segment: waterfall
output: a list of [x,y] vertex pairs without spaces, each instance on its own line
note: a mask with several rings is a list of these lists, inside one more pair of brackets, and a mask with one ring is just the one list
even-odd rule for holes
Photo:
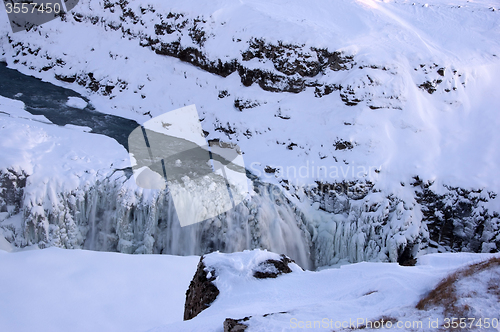
[[[41,247],[52,246],[137,254],[199,255],[215,251],[230,252],[259,248],[288,255],[304,268],[309,269],[335,264],[342,260],[353,262],[368,260],[373,261],[396,261],[405,248],[410,248],[414,255],[429,238],[416,202],[409,202],[374,191],[358,197],[341,196],[331,197],[329,193],[315,194],[290,190],[252,178],[253,187],[252,195],[231,210],[208,220],[184,227],[180,226],[169,189],[143,189],[138,187],[128,171],[115,171],[92,181],[88,178],[72,190],[57,188],[54,182],[26,184],[22,205],[23,220],[21,228],[8,232],[8,240],[20,247],[36,244]],[[209,189],[201,186],[195,190],[201,201]],[[196,182],[192,181],[190,188],[196,188]]]
[[[18,240],[18,245],[24,246],[34,244],[67,248],[81,248],[100,251],[114,251],[132,254],[154,254],[199,255],[214,251],[231,252],[257,248],[267,249],[271,251],[288,255],[304,268],[313,268],[314,264],[311,259],[311,236],[307,229],[307,221],[278,187],[254,180],[255,193],[231,210],[218,216],[193,225],[181,227],[174,208],[169,189],[159,190],[142,189],[136,186],[134,180],[121,171],[102,181],[98,181],[95,185],[68,192],[59,192],[50,204],[39,200],[44,198],[25,195],[24,229],[26,230]],[[51,206],[51,210],[41,216],[32,212],[39,210],[40,205]],[[201,200],[206,190],[203,186],[198,190]],[[38,231],[41,224],[45,225],[44,231]]]

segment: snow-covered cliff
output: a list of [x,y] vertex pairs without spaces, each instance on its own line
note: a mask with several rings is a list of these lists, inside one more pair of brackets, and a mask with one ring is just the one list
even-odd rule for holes
[[[187,230],[180,229],[170,214],[168,192],[139,190],[127,176],[125,149],[91,133],[71,141],[57,129],[61,148],[44,150],[42,144],[53,144],[51,125],[27,125],[21,119],[1,118],[5,134],[16,139],[2,141],[2,168],[4,220],[1,224],[5,237],[19,245],[37,244],[143,253],[199,254],[216,249],[230,251],[261,247],[287,254],[305,266],[324,266],[343,260],[410,260],[420,249],[443,250],[497,251],[500,245],[497,165],[500,161],[497,111],[500,100],[494,89],[500,73],[499,12],[487,1],[434,1],[428,4],[404,1],[345,0],[333,2],[265,1],[137,1],[81,0],[71,13],[27,32],[11,33],[5,14],[1,14],[0,58],[17,70],[78,91],[89,98],[98,111],[131,118],[139,122],[189,104],[197,104],[207,138],[236,142],[241,147],[250,172],[256,177],[253,198],[225,215]],[[61,162],[55,169],[50,162],[70,157],[93,160],[86,165]],[[84,151],[74,151],[84,141],[89,143]],[[1,111],[11,113],[14,107],[7,105]],[[11,220],[22,214],[17,224]],[[42,169],[51,168],[50,176]]]

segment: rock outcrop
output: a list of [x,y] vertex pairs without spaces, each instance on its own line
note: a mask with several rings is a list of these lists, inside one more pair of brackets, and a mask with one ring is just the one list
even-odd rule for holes
[[215,272],[213,269],[208,271],[203,261],[203,256],[202,256],[198,265],[197,270],[186,293],[186,298],[184,314],[184,320],[189,320],[195,317],[209,306],[216,299],[219,294],[219,289],[212,283],[216,278]]
[[248,325],[244,323],[244,322],[248,321],[250,317],[246,317],[242,319],[235,319],[227,318],[224,322],[224,332],[241,332],[245,331],[248,327]]
[[[206,255],[201,257],[194,276],[186,293],[186,298],[184,310],[184,320],[189,320],[195,317],[204,310],[211,306],[216,299],[220,292],[216,284],[216,280],[227,280],[237,278],[234,280],[246,280],[248,276],[252,276],[257,279],[261,279],[276,278],[280,275],[290,273],[301,270],[295,262],[287,256],[256,249],[252,251],[245,251],[241,253],[223,254],[218,252]],[[243,331],[247,326],[241,322],[247,321],[250,317],[238,320],[228,318],[224,323],[225,331]]]
[[275,278],[282,274],[292,273],[292,271],[289,266],[289,263],[294,263],[294,261],[284,255],[281,255],[281,260],[269,259],[259,264],[253,272],[253,276],[258,279]]

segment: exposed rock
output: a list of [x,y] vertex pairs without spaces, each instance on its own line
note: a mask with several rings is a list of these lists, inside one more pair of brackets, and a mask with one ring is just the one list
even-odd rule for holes
[[[186,298],[184,312],[184,320],[189,320],[195,317],[201,312],[210,306],[219,294],[219,290],[212,281],[216,280],[218,272],[212,266],[206,266],[204,260],[205,256],[201,256],[197,269],[188,289],[186,293]],[[281,255],[279,259],[269,259],[262,262],[255,267],[252,271],[253,276],[258,279],[275,278],[284,273],[291,273],[292,271],[288,264],[295,262],[285,255]],[[241,322],[249,319],[249,317],[239,320],[227,319],[223,326],[231,331],[241,331],[238,326]]]
[[267,59],[272,61],[276,70],[288,76],[298,74],[303,77],[313,77],[328,68],[334,71],[345,70],[351,69],[354,65],[352,56],[345,55],[340,52],[330,52],[326,49],[312,48],[308,49],[303,45],[297,45],[287,44],[280,42],[276,45],[267,43],[262,39],[255,38],[249,42],[249,49],[242,54],[243,61],[248,61],[254,58],[257,58],[262,60]]
[[219,90],[218,98],[221,99],[222,99],[231,95],[229,93],[227,90],[221,90],[220,92]]
[[340,90],[340,86],[338,85],[333,84],[329,85],[327,84],[325,85],[321,85],[315,86],[315,97],[320,98],[327,95],[331,94],[332,92]]
[[291,118],[290,116],[285,114],[286,111],[282,111],[280,107],[274,116],[277,117],[278,117],[285,120],[289,120]]
[[251,317],[252,316],[248,317],[244,317],[246,318],[236,320],[236,319],[227,318],[224,322],[224,332],[240,332],[245,331],[248,327],[249,326],[245,324],[242,322],[248,321]]
[[230,139],[231,135],[233,135],[237,133],[235,129],[228,121],[226,124],[219,123],[221,122],[216,122],[214,125],[214,126],[215,131],[224,132]]
[[245,100],[238,98],[236,98],[234,102],[234,107],[239,110],[242,111],[245,109],[248,109],[260,106],[260,103],[256,101],[249,100]]
[[264,170],[267,173],[272,174],[270,173],[275,173],[277,170],[277,168],[269,167],[271,166],[266,166]]
[[277,260],[269,259],[259,264],[253,272],[253,276],[258,279],[275,278],[282,274],[291,273],[292,271],[288,265],[290,263],[296,263],[285,255],[281,255],[281,259]]
[[206,267],[203,261],[204,256],[202,256],[199,263],[195,274],[186,293],[186,299],[184,313],[184,320],[189,320],[195,317],[204,310],[217,298],[219,291],[216,286],[212,283],[216,278],[214,270],[207,272]]
[[[140,11],[134,12],[137,8],[130,6],[128,1],[116,0],[104,0],[103,9],[119,15],[119,20],[107,22],[102,18],[97,16],[91,16],[76,12],[71,13],[74,21],[78,23],[90,22],[95,25],[101,22],[104,27],[116,31],[121,31],[124,37],[130,39],[138,39],[140,46],[149,48],[160,55],[172,56],[214,74],[226,77],[235,72],[239,74],[242,84],[249,86],[256,82],[263,90],[274,92],[287,92],[298,93],[304,91],[307,86],[318,86],[317,98],[326,95],[335,90],[333,85],[326,85],[315,81],[311,82],[301,78],[311,78],[327,70],[335,71],[352,69],[355,63],[352,56],[337,51],[331,52],[326,49],[279,43],[275,45],[270,44],[261,39],[250,39],[248,50],[242,53],[242,62],[237,59],[224,60],[218,59],[210,59],[204,52],[204,42],[213,35],[207,32],[207,21],[202,17],[191,18],[182,13],[169,13],[165,15],[156,11],[150,5],[146,8],[140,6]],[[146,26],[142,15],[153,13],[156,17],[152,27],[154,34],[148,35],[131,28],[131,24]],[[75,79],[90,90],[106,95],[110,93],[109,89],[102,89],[100,84],[93,79],[106,81],[106,78]],[[276,72],[256,68],[250,69],[243,64],[254,58],[271,61],[275,68]],[[181,41],[183,35],[188,35],[196,46],[182,46]]]
[[[418,68],[414,68],[415,72],[419,73],[420,77],[416,80],[424,83],[416,85],[421,89],[427,91],[430,95],[437,91],[440,86],[442,87],[442,91],[449,92],[457,90],[456,86],[462,84],[465,88],[465,82],[461,79],[462,75],[455,70],[448,70],[444,67],[441,67],[434,63],[430,65],[422,64]],[[423,79],[421,78],[423,75]]]
[[23,172],[19,173],[9,169],[4,173],[0,172],[0,212],[9,212],[9,214],[14,214],[19,213],[22,206],[22,200],[24,192],[24,188],[26,184],[27,175]]
[[347,150],[353,149],[353,145],[351,142],[342,140],[338,140],[334,145],[336,150],[344,150],[349,149]]
[[263,90],[273,92],[287,92],[298,93],[303,91],[306,87],[305,81],[303,79],[276,74],[265,70],[257,69],[249,69],[240,65],[238,67],[238,72],[241,78],[241,81],[244,86],[250,86],[254,83],[257,83]]
[[402,251],[398,252],[398,264],[402,266],[415,266],[417,262],[416,257],[415,259],[416,253],[413,252],[413,245],[407,245]]
[[55,78],[58,80],[68,83],[74,83],[76,80],[76,75],[64,76],[66,75],[57,75],[56,73]]
[[434,80],[432,81],[427,81],[419,85],[418,87],[422,89],[427,91],[429,94],[433,94],[437,89],[437,85],[441,83],[443,81],[441,80]]
[[441,246],[451,251],[496,252],[500,247],[500,216],[495,212],[489,212],[485,206],[486,202],[495,199],[496,194],[480,190],[468,190],[460,188],[446,187],[448,193],[441,195],[434,192],[431,187],[433,183],[425,183],[416,176],[412,185],[416,187],[417,202],[422,206],[423,220],[428,226],[432,246]]
[[[244,331],[249,327],[248,322],[253,316],[249,316],[241,319],[235,319],[227,318],[224,322],[224,332],[240,332]],[[275,315],[286,314],[290,313],[285,311],[284,312],[270,313],[262,315],[263,318]]]

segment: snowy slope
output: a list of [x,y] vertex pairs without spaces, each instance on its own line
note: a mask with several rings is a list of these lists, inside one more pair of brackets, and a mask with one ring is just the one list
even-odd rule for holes
[[[422,256],[416,267],[403,267],[396,264],[372,263],[359,263],[313,272],[293,269],[293,273],[280,275],[275,279],[257,279],[252,277],[252,271],[261,262],[269,258],[276,259],[275,254],[254,250],[241,253],[225,254],[214,253],[206,256],[204,262],[210,269],[214,268],[217,277],[214,283],[220,292],[216,300],[205,310],[191,320],[172,324],[150,331],[219,331],[225,318],[241,319],[245,317],[252,317],[244,323],[251,327],[246,331],[289,331],[298,330],[327,331],[346,331],[360,329],[369,321],[376,321],[383,317],[392,321],[393,326],[382,330],[414,331],[432,331],[437,327],[429,327],[429,321],[439,319],[439,328],[443,325],[445,316],[438,310],[420,311],[414,308],[421,297],[425,296],[441,279],[457,269],[495,256],[492,255],[468,254],[443,254]],[[463,295],[463,301],[470,305],[472,316],[478,318],[500,319],[498,312],[500,307],[494,294],[489,294],[483,289],[474,294]],[[475,281],[478,285],[477,290],[489,280],[497,281],[498,265],[495,269],[483,271],[484,276],[478,276]],[[460,286],[459,292],[472,291],[474,280],[463,280],[464,286]],[[485,328],[489,331],[496,331],[500,329],[498,324],[493,328]]]
[[[497,109],[500,102],[495,90],[500,72],[499,13],[493,1],[434,1],[428,4],[408,1],[345,0],[332,2],[264,1],[116,1],[82,0],[69,15],[28,32],[11,33],[5,14],[1,14],[0,56],[11,67],[83,93],[100,112],[116,114],[143,122],[164,112],[195,103],[202,116],[202,125],[209,139],[231,140],[241,146],[248,169],[263,180],[281,186],[288,201],[285,215],[275,207],[260,208],[262,200],[252,206],[263,213],[238,213],[222,221],[223,229],[236,229],[256,219],[265,225],[251,225],[260,235],[235,234],[240,242],[234,248],[276,245],[281,250],[287,247],[285,231],[280,230],[262,242],[262,235],[285,220],[286,227],[304,233],[300,243],[300,254],[310,251],[315,266],[331,265],[340,261],[383,260],[394,261],[403,256],[413,256],[431,244],[433,250],[497,251],[500,240],[498,214],[500,207],[497,171],[500,159]],[[138,219],[127,220],[125,227],[141,234],[111,234],[111,242],[123,237],[122,245],[102,245],[101,249],[128,252],[154,252],[153,246],[165,248],[155,227],[159,224],[157,202],[164,198],[156,192],[144,199],[127,194],[122,202],[129,211],[146,204]],[[36,230],[19,235],[23,244],[38,243],[71,247],[65,243],[39,235]],[[200,228],[184,237],[190,241],[215,235],[220,224],[217,220],[209,223],[210,232]],[[114,232],[117,220],[96,220],[99,236]],[[175,244],[168,252],[201,253],[200,247],[180,250]],[[90,218],[76,218],[78,227],[91,225]],[[341,190],[330,190],[322,184],[341,184]],[[56,234],[66,227],[63,220],[53,228]],[[223,235],[218,244],[235,237]],[[33,192],[36,201],[46,194]],[[45,215],[51,215],[51,206],[44,207]],[[103,209],[115,206],[106,202]],[[126,193],[133,192],[129,182]],[[90,212],[92,204],[83,204]],[[69,243],[83,243],[70,238]],[[36,214],[26,219],[36,220]]]
[[182,320],[184,295],[199,258],[158,255],[138,256],[75,250],[73,251],[51,248],[44,250],[32,250],[10,253],[0,250],[0,258],[2,269],[0,276],[0,292],[2,300],[0,304],[0,330],[5,331],[30,332],[37,331],[145,331],[157,325],[172,323]]
[[[362,263],[314,272],[297,270],[274,279],[259,280],[251,277],[250,270],[259,262],[276,254],[256,251],[223,255],[216,253],[208,256],[212,264],[219,267],[219,275],[216,283],[221,293],[212,305],[192,320],[182,322],[185,294],[200,257],[182,257],[159,255],[130,255],[50,248],[42,250],[28,250],[10,253],[0,250],[0,264],[2,268],[0,275],[0,330],[5,331],[27,332],[38,331],[158,331],[221,331],[224,319],[253,316],[248,322],[251,327],[248,331],[283,331],[296,330],[293,324],[324,319],[343,322],[359,318],[375,320],[385,315],[395,318],[404,323],[418,321],[428,325],[429,319],[444,321],[438,311],[417,311],[414,307],[418,300],[433,288],[445,276],[459,267],[491,257],[485,254],[440,254],[421,257],[416,267],[406,267],[383,263]],[[475,306],[482,317],[498,318],[498,303],[491,305],[484,302]],[[480,295],[488,296],[484,290],[478,290]],[[309,330],[342,330],[319,328]],[[481,329],[487,331],[498,331],[498,329]],[[271,312],[276,314],[263,317]]]

